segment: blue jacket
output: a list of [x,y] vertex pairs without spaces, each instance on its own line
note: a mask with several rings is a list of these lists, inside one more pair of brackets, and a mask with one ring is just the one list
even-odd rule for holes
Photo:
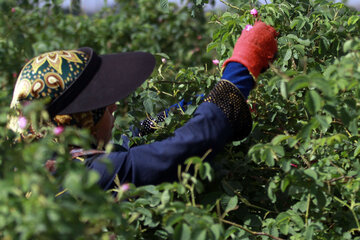
[[[183,126],[175,131],[174,135],[164,140],[148,144],[137,146],[117,152],[113,152],[105,156],[104,154],[96,155],[86,159],[86,166],[97,171],[100,175],[99,185],[106,190],[112,188],[114,179],[117,173],[121,183],[132,182],[137,186],[149,184],[157,184],[166,181],[173,181],[177,180],[177,169],[178,165],[183,163],[187,158],[194,156],[201,156],[205,154],[207,150],[211,149],[214,151],[223,148],[226,142],[232,136],[232,130],[228,121],[224,114],[215,104],[204,102],[198,108],[193,117]],[[102,160],[105,157],[110,160],[112,167],[111,172],[107,163]]]
[[[124,148],[116,152],[112,152],[106,155],[102,154],[94,155],[86,159],[86,166],[90,169],[97,171],[100,175],[99,184],[105,190],[111,189],[114,185],[115,176],[118,175],[120,183],[132,182],[137,186],[149,184],[157,184],[166,181],[176,181],[178,165],[183,164],[186,159],[193,156],[203,156],[210,148],[214,152],[223,148],[227,141],[231,139],[233,130],[230,123],[223,111],[216,105],[210,102],[203,102],[198,108],[191,119],[183,126],[175,131],[174,135],[164,140],[148,144],[133,147],[128,149]],[[251,76],[245,67],[240,64],[236,63],[238,66],[228,74],[224,73],[228,80],[232,81],[240,89],[252,82],[248,88],[252,87],[253,81]],[[108,163],[104,162],[104,158],[109,159],[112,166],[110,168]],[[247,91],[246,98],[250,89],[245,89]]]

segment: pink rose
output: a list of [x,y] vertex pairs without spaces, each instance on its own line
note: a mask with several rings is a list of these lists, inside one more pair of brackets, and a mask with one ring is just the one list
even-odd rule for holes
[[56,136],[60,135],[64,130],[64,127],[62,126],[59,126],[55,127],[53,131]]
[[290,165],[293,167],[298,168],[298,165],[296,164],[291,163]]
[[250,31],[253,27],[252,25],[246,25],[245,28],[246,31]]
[[259,16],[258,15],[258,11],[254,8],[250,11],[250,14],[254,16],[255,17]]
[[129,190],[130,189],[130,185],[128,183],[124,183],[126,184],[121,185],[121,190],[124,192]]
[[15,8],[11,8],[11,12],[13,13],[17,10]]
[[212,59],[212,63],[215,65],[218,65],[219,64],[219,60],[218,59],[214,59],[213,61]]
[[19,117],[18,122],[18,124],[21,129],[25,129],[27,125],[27,120],[24,116],[20,116],[22,117]]

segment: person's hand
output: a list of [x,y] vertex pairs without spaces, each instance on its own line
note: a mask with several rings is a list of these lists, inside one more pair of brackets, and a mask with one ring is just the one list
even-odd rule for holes
[[275,38],[278,34],[274,28],[258,20],[254,25],[252,29],[248,30],[246,29],[243,30],[241,35],[238,39],[235,45],[231,58],[226,60],[223,66],[224,67],[230,62],[238,62],[244,65],[255,78],[257,78],[259,74],[265,70],[269,67],[269,63],[273,60],[275,55],[277,51],[277,41]]

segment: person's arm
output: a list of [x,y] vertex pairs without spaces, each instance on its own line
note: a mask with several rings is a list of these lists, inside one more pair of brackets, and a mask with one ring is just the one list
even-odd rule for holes
[[[277,51],[277,42],[275,38],[278,34],[272,27],[260,21],[257,21],[251,30],[244,29],[235,46],[232,56],[224,62],[224,69],[222,79],[228,80],[238,88],[246,99],[254,85],[253,75],[256,79],[260,73],[266,70],[269,66],[269,62],[273,61],[275,55]],[[139,130],[140,135],[145,135],[154,132],[154,128],[156,123],[164,121],[167,114],[166,110],[164,113],[160,113],[156,118],[150,118],[143,121]],[[181,109],[184,105],[183,101],[178,104]]]
[[177,166],[184,163],[186,159],[192,156],[203,156],[207,150],[211,149],[215,152],[223,148],[226,142],[235,137],[239,139],[246,137],[250,133],[252,124],[250,112],[246,102],[246,98],[254,83],[250,73],[256,78],[262,69],[267,69],[269,61],[273,58],[277,50],[275,37],[276,33],[274,29],[261,22],[257,22],[249,33],[244,31],[236,43],[232,57],[225,62],[225,69],[223,79],[214,88],[198,108],[193,117],[183,126],[175,131],[173,136],[161,141],[134,147],[127,151],[110,153],[108,156],[114,167],[110,173],[105,165],[98,160],[104,157],[100,156],[88,162],[88,167],[97,170],[101,176],[99,183],[102,188],[109,189],[117,174],[121,183],[131,182],[138,186],[148,184],[156,184],[166,181],[173,181],[177,179]]
[[117,174],[121,183],[127,182],[131,182],[138,186],[149,184],[157,184],[166,181],[173,181],[177,180],[177,167],[181,164],[188,158],[194,156],[203,156],[210,148],[214,152],[222,148],[230,139],[235,137],[239,139],[246,137],[251,132],[251,116],[244,95],[240,89],[245,86],[252,84],[253,79],[247,70],[243,65],[236,63],[238,68],[235,75],[240,79],[236,85],[228,80],[221,80],[199,106],[194,115],[185,125],[175,131],[173,136],[164,140],[145,145],[142,145],[131,148],[127,151],[112,152],[107,157],[111,162],[113,166],[112,173],[101,160],[104,156],[98,156],[87,161],[87,166],[91,169],[96,170],[100,175],[99,185],[106,190],[112,187],[114,178]]
[[[157,184],[166,181],[173,181],[177,180],[177,169],[178,165],[183,164],[186,159],[193,156],[201,156],[205,154],[207,150],[211,149],[215,152],[223,148],[225,144],[233,135],[233,130],[230,122],[225,114],[216,104],[209,102],[204,102],[199,106],[194,115],[185,125],[175,131],[173,136],[161,141],[134,147],[127,151],[113,152],[106,156],[111,162],[113,168],[111,172],[106,164],[100,160],[105,156],[100,155],[87,161],[87,167],[96,170],[100,175],[99,185],[106,190],[112,187],[112,183],[117,173],[121,183],[127,182],[131,182],[138,186],[149,184]],[[239,131],[241,127],[247,134],[252,129],[248,127],[239,126]],[[248,112],[248,108],[243,110]],[[251,126],[251,122],[247,123]]]
[[[234,84],[241,92],[245,99],[247,99],[249,94],[251,90],[254,86],[254,82],[253,78],[250,74],[246,67],[240,63],[236,62],[230,62],[226,66],[223,72],[222,79],[227,80]],[[185,111],[186,107],[192,104],[192,102],[186,102],[183,100],[178,103],[171,106],[165,110],[161,112],[155,117],[150,116],[146,119],[140,122],[140,128],[132,128],[132,131],[135,136],[142,136],[150,134],[156,131],[156,125],[161,122],[165,121],[165,119],[168,115],[169,112],[178,109]],[[201,94],[202,99],[204,99],[204,94]]]

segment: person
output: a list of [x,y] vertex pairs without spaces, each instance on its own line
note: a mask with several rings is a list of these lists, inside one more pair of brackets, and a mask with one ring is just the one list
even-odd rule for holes
[[[173,136],[158,142],[131,147],[123,147],[107,154],[101,150],[92,150],[72,149],[72,155],[76,158],[82,158],[87,168],[97,171],[100,177],[98,183],[105,191],[114,187],[114,180],[117,175],[121,183],[131,182],[137,186],[149,184],[156,184],[166,181],[176,181],[178,164],[183,164],[186,159],[193,156],[201,156],[211,149],[214,153],[223,148],[230,139],[242,139],[250,133],[252,126],[252,119],[246,100],[259,74],[268,68],[277,51],[276,30],[270,26],[258,20],[251,29],[244,30],[235,45],[232,56],[225,61],[222,78],[198,107],[193,116],[188,122],[174,132]],[[155,65],[155,59],[151,54],[142,52],[132,52],[103,55],[98,55],[89,47],[73,50],[64,50],[45,53],[30,60],[23,68],[17,80],[12,99],[11,108],[19,109],[19,105],[39,99],[49,98],[50,102],[46,107],[52,122],[58,126],[65,126],[70,125],[89,129],[99,145],[104,146],[111,138],[111,131],[114,125],[114,118],[112,113],[116,110],[115,102],[121,100],[131,93],[150,76]],[[143,128],[144,135],[151,127],[152,120],[144,122]],[[25,131],[41,138],[41,134],[37,133],[31,127]],[[101,160],[105,158],[109,159],[112,165],[111,169]],[[14,131],[19,131],[19,127],[12,122],[11,127]]]

